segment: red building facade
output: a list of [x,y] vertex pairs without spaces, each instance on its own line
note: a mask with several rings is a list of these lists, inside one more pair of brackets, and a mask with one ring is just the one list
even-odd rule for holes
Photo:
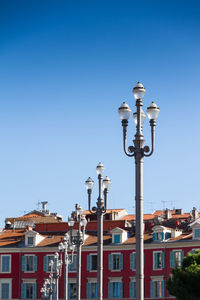
[[[35,224],[35,228],[28,227],[23,229],[13,228],[12,224],[0,232],[0,299],[41,299],[42,297],[40,290],[43,284],[45,278],[48,278],[49,272],[48,262],[57,251],[59,242],[63,240],[64,234],[68,231],[68,227],[67,223],[61,222],[56,223]],[[161,212],[159,221],[157,215],[149,217],[145,224],[144,243],[144,251],[145,299],[175,299],[169,295],[165,287],[166,280],[171,275],[171,269],[177,265],[181,265],[182,260],[189,252],[200,248],[200,224],[198,216],[195,217],[189,214],[184,216],[179,214],[179,225],[174,213],[166,219],[166,215],[163,217]],[[115,220],[107,218],[104,223],[103,279],[103,299],[135,299],[135,249],[134,218],[131,219],[128,214],[121,215]],[[81,299],[96,299],[97,273],[97,251],[96,220],[89,221],[90,215],[86,212],[86,216],[88,220],[86,231],[86,237],[82,248],[81,265]],[[68,299],[74,299],[76,295],[76,252],[73,264],[69,266],[68,287]],[[64,299],[64,278],[63,271],[59,281],[59,298]]]

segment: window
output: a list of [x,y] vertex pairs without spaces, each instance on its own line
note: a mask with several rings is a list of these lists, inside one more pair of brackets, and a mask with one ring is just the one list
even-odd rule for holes
[[200,229],[194,229],[194,237],[196,238],[200,238]]
[[35,281],[34,283],[32,282],[24,282],[22,283],[21,292],[21,298],[24,299],[36,299],[37,297],[36,293],[37,289]]
[[0,279],[0,299],[11,299],[11,279]]
[[[72,263],[71,264],[70,263],[68,267],[69,271],[76,271],[77,269],[77,255],[73,255],[73,259]],[[69,258],[71,262],[72,256],[72,255],[69,255]]]
[[156,269],[160,269],[164,268],[164,253],[162,252],[154,252],[153,255],[153,268]]
[[123,254],[110,254],[109,257],[109,270],[122,270],[123,268]]
[[114,234],[114,243],[120,243],[120,234]]
[[123,298],[123,289],[122,282],[118,281],[120,282],[109,282],[108,287],[108,298]]
[[[55,256],[53,255],[47,255],[45,256],[44,257],[44,263],[43,268],[45,272],[50,272],[51,270],[50,263],[51,259],[54,263],[55,259]],[[53,270],[57,269],[56,268],[55,263],[53,266]]]
[[130,254],[130,268],[131,270],[135,270],[136,268],[136,253],[134,252]]
[[153,235],[153,241],[162,241],[164,238],[164,233],[162,232],[154,232]]
[[129,289],[130,298],[136,298],[136,281],[130,281],[129,287],[130,291]]
[[1,272],[4,273],[10,273],[11,271],[11,255],[1,255]]
[[69,283],[68,286],[68,298],[71,299],[75,299],[76,297],[76,283]]
[[154,298],[163,298],[164,296],[164,281],[162,280],[154,280],[156,281],[151,281],[151,297]]
[[179,268],[182,264],[182,262],[184,255],[184,251],[180,250],[175,250],[177,251],[171,251],[170,254],[170,267],[173,268],[178,266]]
[[89,299],[93,299],[97,298],[97,283],[95,282],[88,282],[87,285],[87,298]]
[[34,242],[34,238],[32,237],[27,237],[28,246],[33,246]]
[[89,254],[91,255],[87,255],[87,270],[89,270],[96,271],[97,269],[97,255],[95,254]]
[[22,271],[27,272],[33,272],[37,271],[37,256],[35,255],[26,255],[22,256]]

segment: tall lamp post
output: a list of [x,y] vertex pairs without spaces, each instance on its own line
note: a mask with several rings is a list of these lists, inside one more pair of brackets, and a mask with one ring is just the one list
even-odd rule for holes
[[[97,215],[97,221],[98,225],[97,230],[98,239],[97,240],[98,246],[97,259],[98,257],[97,272],[97,298],[98,300],[102,300],[103,296],[103,216],[106,212],[107,206],[107,198],[108,190],[111,184],[111,183],[110,179],[106,176],[104,180],[102,175],[104,171],[104,167],[102,163],[99,163],[96,168],[97,174],[98,174],[99,190],[99,195],[96,202],[97,206],[91,208],[91,195],[94,182],[90,177],[86,180],[85,184],[88,192],[88,208],[91,214],[96,215]],[[104,195],[104,199],[103,201],[102,194],[102,189],[103,188]]]
[[56,269],[55,275],[56,283],[56,300],[59,300],[59,277],[61,276],[62,266],[62,261],[63,260],[59,259],[59,255],[56,251],[55,256],[55,263],[54,261]]
[[130,157],[135,157],[135,190],[136,212],[136,300],[144,300],[144,248],[143,244],[144,240],[143,231],[143,158],[151,156],[154,150],[155,128],[156,124],[156,120],[160,111],[156,104],[152,102],[146,111],[149,119],[150,119],[151,135],[151,151],[149,147],[144,145],[145,143],[144,137],[142,131],[142,127],[145,117],[146,117],[142,109],[143,104],[142,100],[145,94],[145,88],[139,81],[133,89],[133,94],[136,100],[136,111],[133,115],[134,122],[136,123],[136,131],[135,138],[133,141],[134,146],[129,146],[127,152],[126,145],[126,134],[127,130],[128,122],[131,112],[131,110],[125,101],[118,110],[119,116],[122,121],[123,133],[123,145],[125,154]]
[[[87,221],[84,215],[82,215],[82,208],[77,204],[76,203],[75,209],[76,209],[74,213],[72,213],[72,217],[68,219],[68,224],[70,228],[70,244],[75,245],[77,248],[77,269],[76,288],[76,300],[80,300],[81,294],[81,250],[83,242],[84,242],[85,228],[87,224]],[[75,219],[78,223],[78,227],[77,234],[76,236],[73,236],[72,231],[74,225],[74,221]]]
[[64,237],[64,243],[60,242],[58,248],[60,252],[60,257],[62,260],[62,252],[64,252],[64,300],[67,300],[68,298],[68,265],[72,263],[73,263],[73,255],[75,246],[74,245],[70,245],[70,249],[72,253],[71,258],[71,259],[69,258],[68,251],[67,251],[69,247],[69,242],[70,238],[68,233],[66,233]]

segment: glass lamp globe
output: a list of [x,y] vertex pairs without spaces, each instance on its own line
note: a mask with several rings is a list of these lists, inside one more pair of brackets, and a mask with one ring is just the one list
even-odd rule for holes
[[87,221],[84,215],[82,215],[80,223],[82,227],[83,226],[86,227],[87,223]]
[[139,99],[143,99],[144,95],[145,95],[145,91],[146,91],[143,85],[139,82],[138,82],[133,89],[133,94],[136,100]]
[[85,183],[87,190],[92,190],[93,186],[94,186],[94,182],[91,178],[90,176],[85,182]]
[[61,241],[58,246],[58,248],[60,251],[64,249],[63,243]]
[[152,102],[149,107],[148,107],[146,111],[149,119],[152,120],[150,119],[156,120],[159,114],[160,110],[157,105],[153,102]]
[[103,180],[103,189],[105,189],[109,190],[111,183],[111,181],[109,177],[107,175]]
[[68,233],[67,232],[64,236],[64,240],[67,241],[69,241],[70,238]]
[[131,110],[126,102],[123,102],[121,106],[119,107],[118,112],[121,120],[128,120],[130,116],[131,112]]
[[69,217],[68,219],[68,223],[69,227],[73,227],[74,226],[74,222],[73,218]]
[[102,163],[100,161],[96,168],[96,171],[98,175],[102,175],[104,171],[104,167]]
[[[143,110],[141,108],[141,125],[144,123],[146,116]],[[137,112],[134,112],[133,114],[133,118],[136,125],[137,125]]]

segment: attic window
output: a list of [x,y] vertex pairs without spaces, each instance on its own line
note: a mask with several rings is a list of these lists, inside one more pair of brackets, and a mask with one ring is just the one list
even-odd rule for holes
[[164,233],[162,232],[154,232],[153,235],[153,240],[156,241],[162,241],[164,238]]
[[33,246],[34,240],[34,238],[33,237],[29,237],[27,238],[28,246]]
[[120,234],[114,234],[114,243],[120,243]]

